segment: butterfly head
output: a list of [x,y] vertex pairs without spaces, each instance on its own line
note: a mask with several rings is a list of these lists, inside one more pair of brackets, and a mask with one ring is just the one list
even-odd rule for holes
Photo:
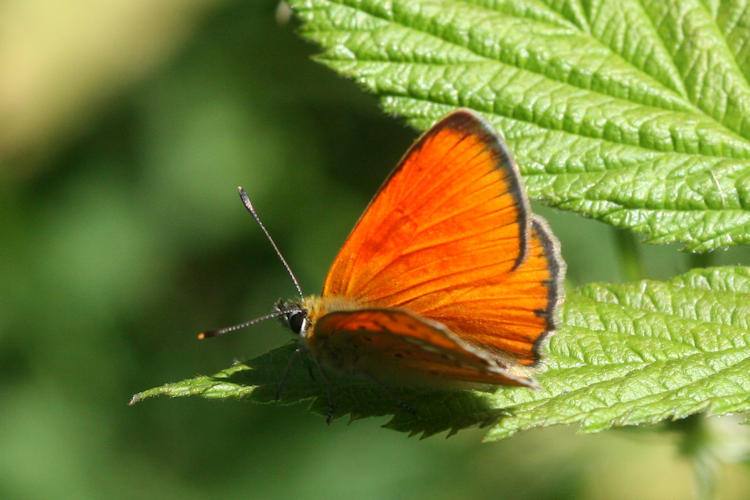
[[308,317],[308,312],[299,302],[280,300],[274,305],[274,311],[280,314],[280,318],[283,324],[293,332],[301,337],[305,337],[310,323]]

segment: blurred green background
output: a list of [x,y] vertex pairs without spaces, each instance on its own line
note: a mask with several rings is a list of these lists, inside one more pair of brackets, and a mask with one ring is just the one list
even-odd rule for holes
[[[0,278],[0,499],[71,498],[690,498],[694,486],[690,462],[679,454],[680,433],[629,430],[578,436],[570,427],[528,432],[499,443],[481,444],[482,430],[466,430],[446,441],[440,436],[421,441],[380,427],[386,420],[336,421],[330,426],[300,406],[283,407],[188,399],[148,401],[132,408],[126,405],[132,393],[163,383],[214,372],[288,342],[289,334],[273,321],[212,342],[196,342],[196,331],[232,324],[266,313],[277,298],[294,296],[293,287],[273,252],[237,198],[235,187],[243,184],[309,294],[318,292],[333,256],[375,190],[417,133],[379,111],[376,99],[309,59],[316,49],[295,34],[296,23],[274,0],[222,2],[211,0],[112,0],[105,2],[0,1]],[[617,235],[605,225],[535,205],[561,238],[571,284],[624,280]],[[710,257],[690,257],[671,247],[638,246],[646,278],[666,279],[697,264],[749,263],[747,250],[737,249]],[[747,466],[722,464],[717,471],[718,498],[748,498],[750,486]],[[736,432],[731,420],[711,420],[711,432]]]

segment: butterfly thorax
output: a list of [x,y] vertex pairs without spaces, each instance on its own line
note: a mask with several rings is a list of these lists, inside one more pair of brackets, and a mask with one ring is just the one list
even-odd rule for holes
[[359,301],[342,297],[309,296],[302,300],[302,308],[306,311],[310,326],[314,326],[318,319],[325,315],[333,312],[350,311],[361,309],[367,305]]

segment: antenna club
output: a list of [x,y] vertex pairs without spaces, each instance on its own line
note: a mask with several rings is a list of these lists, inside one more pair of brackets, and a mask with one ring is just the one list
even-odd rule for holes
[[248,195],[242,186],[238,186],[238,191],[241,199],[243,203],[253,216],[257,219],[257,214],[255,214],[255,210]]

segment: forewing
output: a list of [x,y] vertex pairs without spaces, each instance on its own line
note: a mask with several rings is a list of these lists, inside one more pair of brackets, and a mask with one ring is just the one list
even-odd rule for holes
[[440,322],[467,342],[500,355],[510,355],[524,365],[535,365],[540,357],[539,351],[544,339],[555,330],[556,313],[562,298],[562,277],[565,271],[565,265],[559,254],[558,242],[542,218],[534,215],[530,234],[528,256],[517,269],[505,276],[487,275],[478,279],[473,285],[459,286],[453,289],[450,301],[430,304],[421,302],[406,306],[422,315]]
[[381,380],[444,386],[446,381],[474,384],[494,384],[536,386],[533,380],[505,364],[502,360],[473,347],[438,323],[418,317],[406,311],[390,309],[366,309],[354,311],[345,311],[326,314],[315,322],[313,332],[307,339],[307,343],[317,359],[329,367],[340,370],[367,373]]
[[456,287],[468,286],[489,275],[499,277],[506,276],[525,260],[530,225],[528,202],[522,189],[517,167],[491,127],[473,112],[462,110],[453,113],[435,125],[410,148],[367,208],[335,259],[324,284],[323,297],[341,296],[383,307],[405,307],[418,313],[417,304],[441,304],[449,301]]

